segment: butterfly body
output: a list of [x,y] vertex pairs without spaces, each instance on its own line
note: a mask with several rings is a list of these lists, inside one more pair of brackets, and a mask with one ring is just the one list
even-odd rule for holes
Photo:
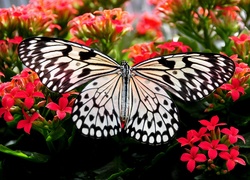
[[77,128],[80,129],[83,135],[98,138],[106,137],[115,135],[122,131],[121,122],[125,123],[124,130],[128,135],[143,143],[152,144],[162,144],[168,142],[175,134],[178,129],[179,118],[177,108],[166,90],[185,101],[196,101],[202,99],[231,78],[234,72],[234,64],[231,59],[223,55],[208,53],[185,53],[158,57],[147,60],[131,67],[125,61],[121,65],[108,56],[102,53],[85,46],[68,41],[53,38],[39,37],[35,37],[23,41],[19,46],[19,56],[26,66],[34,70],[40,78],[43,84],[53,91],[61,93],[70,91],[83,84],[87,84],[77,98],[74,105],[72,113],[72,119],[75,123]]

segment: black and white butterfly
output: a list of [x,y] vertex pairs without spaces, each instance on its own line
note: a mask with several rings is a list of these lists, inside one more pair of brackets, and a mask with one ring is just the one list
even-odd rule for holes
[[53,91],[61,93],[68,92],[83,84],[88,83],[82,91],[75,102],[72,114],[72,118],[75,123],[77,128],[86,136],[97,138],[112,136],[117,134],[122,131],[121,123],[125,123],[124,130],[130,136],[143,143],[152,144],[160,144],[168,142],[175,134],[178,129],[178,124],[179,120],[177,107],[165,90],[170,92],[184,101],[196,101],[201,99],[208,95],[232,77],[235,68],[234,63],[230,58],[219,54],[205,53],[186,53],[162,56],[150,59],[131,67],[125,62],[120,65],[110,57],[102,53],[88,47],[72,42],[54,38],[40,37],[36,37],[22,41],[18,50],[19,56],[25,65],[35,71],[40,78],[43,84]]

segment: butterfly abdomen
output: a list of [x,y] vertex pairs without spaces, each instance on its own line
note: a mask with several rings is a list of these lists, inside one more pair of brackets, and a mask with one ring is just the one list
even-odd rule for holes
[[121,121],[127,122],[126,121],[128,120],[129,116],[129,108],[130,104],[129,102],[130,96],[129,98],[130,84],[130,75],[131,77],[130,69],[129,65],[125,62],[123,62],[121,68],[122,84],[121,101],[121,108],[120,117]]

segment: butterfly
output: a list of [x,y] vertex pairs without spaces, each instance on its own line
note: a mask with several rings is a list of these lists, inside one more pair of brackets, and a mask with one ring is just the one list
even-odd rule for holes
[[179,116],[177,108],[167,91],[179,98],[187,102],[200,100],[207,96],[224,83],[230,80],[234,72],[235,68],[234,62],[229,58],[223,55],[210,53],[189,53],[175,54],[157,57],[150,59],[144,61],[131,67],[125,62],[120,65],[112,58],[104,54],[89,47],[61,39],[44,37],[33,37],[25,40],[21,42],[18,48],[19,57],[25,65],[36,72],[44,85],[52,91],[60,93],[64,93],[72,90],[84,84],[87,84],[80,93],[75,101],[72,113],[72,119],[83,135],[90,137],[99,138],[117,135],[123,130],[130,136],[141,142],[147,144],[156,145],[167,143],[176,133],[179,128]]

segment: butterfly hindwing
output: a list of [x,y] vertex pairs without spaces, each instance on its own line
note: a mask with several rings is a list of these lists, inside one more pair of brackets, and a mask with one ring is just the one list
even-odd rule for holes
[[90,82],[82,91],[75,102],[72,114],[72,118],[76,125],[78,129],[80,129],[83,135],[98,138],[116,135],[117,133],[121,131],[120,113],[120,109],[121,87],[122,86],[121,82],[121,78],[119,74],[113,74],[98,78]]
[[37,73],[41,80],[43,84],[53,91],[61,93],[66,92],[72,90],[81,85],[91,80],[102,76],[107,74],[116,73],[119,69],[120,65],[115,62],[112,58],[90,48],[79,44],[68,41],[58,39],[54,38],[40,37],[36,37],[34,38],[26,39],[20,43],[18,50],[19,56],[25,65],[33,70]]
[[205,53],[185,53],[181,54],[169,55],[150,59],[136,65],[132,67],[132,71],[137,75],[153,81],[160,85],[173,94],[183,100],[188,101],[196,101],[201,99],[213,92],[213,91],[231,78],[234,72],[235,66],[233,61],[229,58],[225,56],[219,54]]
[[141,142],[154,145],[161,144],[168,142],[175,134],[178,129],[178,125],[179,121],[177,108],[170,97],[162,87],[151,81],[138,76],[131,77],[131,83],[130,104],[129,119],[125,127],[125,131],[132,137],[136,139]]

